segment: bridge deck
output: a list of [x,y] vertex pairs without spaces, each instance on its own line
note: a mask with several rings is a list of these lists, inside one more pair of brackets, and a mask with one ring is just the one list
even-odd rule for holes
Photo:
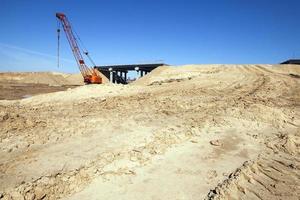
[[164,66],[168,64],[160,63],[151,63],[147,64],[133,64],[117,65],[113,65],[97,66],[93,67],[97,69],[103,74],[111,81],[109,82],[126,84],[128,83],[127,75],[128,71],[135,71],[139,72],[140,76],[141,77],[146,74],[150,72],[154,69],[160,66]]

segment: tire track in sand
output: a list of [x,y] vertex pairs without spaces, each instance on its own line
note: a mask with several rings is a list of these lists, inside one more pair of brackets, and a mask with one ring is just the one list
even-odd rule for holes
[[247,161],[214,189],[209,192],[206,199],[216,199],[220,200],[227,199],[260,199],[264,200],[271,199],[299,199],[300,195],[300,160],[296,158],[298,157],[300,152],[299,148],[300,144],[300,139],[299,134],[294,136],[287,135],[281,136],[271,142],[267,143],[268,151],[259,156],[257,160],[253,161]]

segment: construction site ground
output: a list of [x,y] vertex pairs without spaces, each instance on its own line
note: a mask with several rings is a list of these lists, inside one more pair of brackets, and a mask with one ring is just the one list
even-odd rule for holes
[[67,89],[77,87],[75,86],[50,86],[46,84],[23,83],[8,82],[0,82],[0,91],[1,89],[0,96],[0,100],[13,100],[26,98],[39,94],[48,93],[67,90]]
[[[104,84],[100,85],[84,85],[64,91],[38,95],[18,100],[0,100],[0,199],[147,199],[300,199],[300,67],[296,65],[191,65],[179,67],[160,67],[129,85]],[[66,87],[66,83],[62,80],[59,85]]]

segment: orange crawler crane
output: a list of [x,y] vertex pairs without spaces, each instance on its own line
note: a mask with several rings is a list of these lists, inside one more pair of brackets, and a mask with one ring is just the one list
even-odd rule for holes
[[[67,18],[65,14],[61,13],[56,13],[56,17],[58,18],[60,23],[61,23],[66,34],[66,36],[71,47],[74,56],[79,67],[81,73],[83,77],[86,84],[100,84],[102,83],[102,79],[98,70],[93,68],[89,68],[85,63],[84,61],[78,45],[77,42],[77,38],[75,37],[71,28],[71,25]],[[58,58],[59,56],[59,38],[60,30],[59,27],[57,30],[58,34]],[[89,56],[87,51],[83,53],[86,54],[93,64],[95,64],[94,63]]]

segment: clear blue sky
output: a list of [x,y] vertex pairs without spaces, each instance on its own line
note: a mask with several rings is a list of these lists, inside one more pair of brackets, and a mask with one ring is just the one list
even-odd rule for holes
[[76,0],[0,0],[0,71],[54,71],[79,72],[64,33],[62,33],[61,50],[62,63],[61,68],[57,68],[56,60],[57,46],[56,29],[57,23],[55,15],[57,11],[66,13],[69,19],[95,61],[97,65],[110,64],[122,64],[148,62],[154,62],[161,59],[166,63],[176,65],[186,64],[231,63],[276,63],[292,57],[300,57],[300,0],[209,0],[187,1],[142,0],[130,1],[122,0],[116,1],[110,0],[104,1]]

